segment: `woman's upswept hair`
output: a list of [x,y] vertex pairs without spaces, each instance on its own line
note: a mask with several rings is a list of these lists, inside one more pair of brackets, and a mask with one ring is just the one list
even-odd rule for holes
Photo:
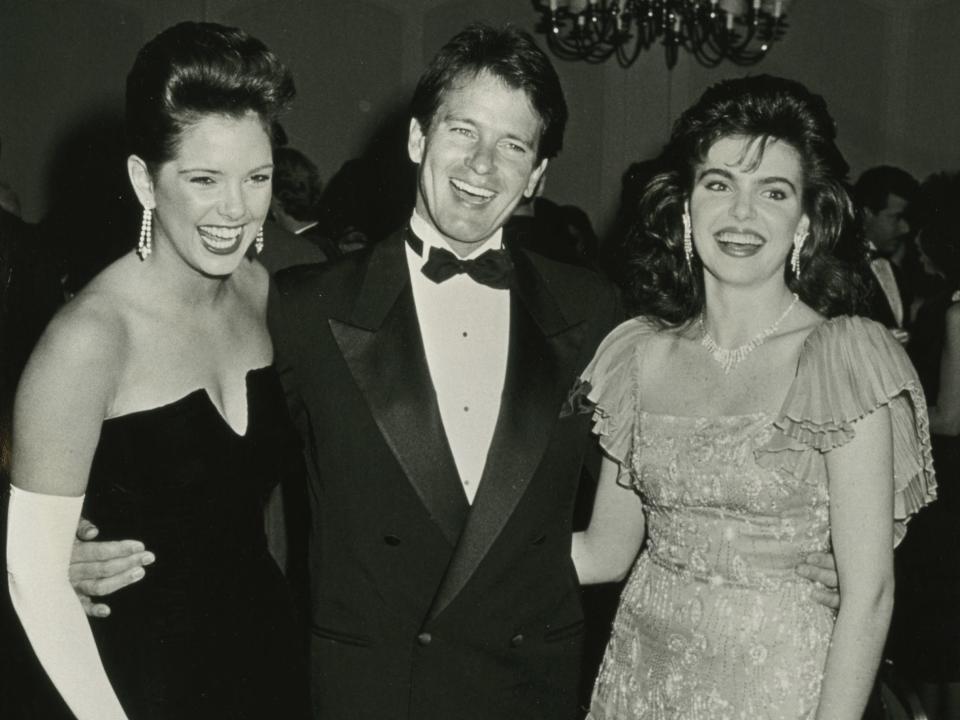
[[182,132],[189,125],[206,115],[219,115],[240,119],[250,111],[257,114],[272,140],[277,119],[290,103],[295,95],[294,83],[288,70],[262,42],[240,30],[213,23],[182,22],[160,33],[141,49],[127,78],[126,91],[126,125],[129,150],[143,159],[152,171],[175,156]]
[[764,75],[723,81],[709,88],[676,122],[669,141],[657,163],[662,169],[647,184],[639,199],[637,220],[628,237],[630,260],[627,283],[627,299],[636,313],[650,316],[673,327],[693,319],[702,311],[704,300],[702,265],[695,252],[691,268],[684,257],[682,212],[694,186],[696,168],[703,162],[712,146],[720,139],[736,136],[757,141],[744,160],[759,164],[765,149],[772,141],[784,142],[798,152],[802,169],[802,208],[810,220],[809,235],[800,254],[800,279],[784,264],[786,284],[807,304],[827,317],[854,312],[862,305],[865,248],[858,234],[855,210],[846,185],[848,166],[835,143],[836,128],[823,99],[795,81]]

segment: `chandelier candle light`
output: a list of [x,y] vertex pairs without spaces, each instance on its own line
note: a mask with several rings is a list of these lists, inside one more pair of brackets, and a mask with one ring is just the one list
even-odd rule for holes
[[601,63],[614,55],[621,67],[628,67],[636,60],[642,50],[649,49],[659,41],[664,45],[668,69],[675,66],[681,49],[690,52],[700,64],[713,68],[726,59],[738,65],[752,65],[764,58],[772,44],[783,37],[786,29],[786,7],[790,0],[533,0],[534,9],[542,16],[537,29],[545,34],[549,48],[561,59]]

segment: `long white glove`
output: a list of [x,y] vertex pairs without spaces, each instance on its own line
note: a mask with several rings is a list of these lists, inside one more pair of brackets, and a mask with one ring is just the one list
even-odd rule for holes
[[12,602],[34,651],[54,685],[78,720],[128,720],[107,677],[88,622],[81,605],[69,582],[68,571],[72,545],[84,498],[40,494],[12,487],[8,515],[7,550],[8,583]]

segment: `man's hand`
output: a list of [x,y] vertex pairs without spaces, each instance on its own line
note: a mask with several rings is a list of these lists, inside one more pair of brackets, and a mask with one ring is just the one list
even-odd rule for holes
[[901,328],[891,328],[890,331],[894,338],[902,345],[907,345],[911,338],[910,332]]
[[99,530],[90,522],[81,518],[74,543],[69,570],[70,582],[81,601],[87,615],[93,617],[107,617],[111,610],[106,604],[94,602],[92,598],[110,594],[145,577],[144,567],[154,562],[155,556],[146,550],[142,542],[130,540],[94,542]]
[[838,589],[838,577],[834,555],[829,553],[814,553],[805,557],[796,569],[798,574],[814,582],[811,595],[818,603],[838,611],[840,605],[840,597]]

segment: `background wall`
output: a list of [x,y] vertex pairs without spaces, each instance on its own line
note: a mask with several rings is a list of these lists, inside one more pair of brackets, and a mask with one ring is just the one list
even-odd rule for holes
[[[407,122],[405,105],[423,64],[443,42],[470,20],[511,21],[532,31],[537,19],[528,2],[519,0],[159,0],[0,0],[0,178],[20,192],[25,219],[38,221],[53,209],[95,194],[103,204],[126,193],[121,134],[123,80],[137,50],[154,33],[181,19],[205,19],[238,25],[267,42],[293,69],[299,91],[297,104],[285,122],[291,143],[315,159],[327,179],[348,159],[368,153],[402,153]],[[677,115],[710,84],[724,77],[760,72],[792,76],[824,95],[838,123],[841,143],[855,174],[879,162],[901,165],[921,178],[934,170],[960,168],[960,145],[955,117],[960,116],[960,1],[946,0],[794,0],[789,31],[764,62],[750,70],[727,65],[708,71],[682,55],[676,68],[668,73],[659,49],[644,55],[628,70],[611,63],[599,66],[556,61],[572,111],[564,152],[550,168],[546,194],[554,200],[583,206],[601,232],[608,227],[617,206],[622,172],[630,163],[656,154]],[[86,228],[78,225],[75,237],[82,239]]]

